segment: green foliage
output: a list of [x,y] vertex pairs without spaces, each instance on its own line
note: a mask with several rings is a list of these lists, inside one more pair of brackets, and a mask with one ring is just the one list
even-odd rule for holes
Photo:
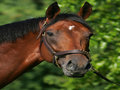
[[[93,29],[94,35],[91,39],[90,43],[91,57],[93,61],[92,62],[93,66],[110,79],[117,82],[120,82],[120,30],[120,0],[87,0],[93,7],[93,12],[89,19],[86,20]],[[110,84],[100,78],[91,72],[88,72],[85,76],[85,77],[77,79],[73,78],[69,78],[63,75],[62,70],[49,63],[44,62],[39,65],[22,76],[13,82],[3,89],[4,90],[105,90],[119,90],[120,88],[120,87],[116,86],[117,85]],[[54,2],[55,0],[26,0],[0,0],[0,24],[6,24],[15,21],[23,20],[29,18],[35,17],[44,16],[46,8],[50,5],[50,3]],[[57,0],[62,10],[62,12],[71,12],[76,13],[78,12],[80,8],[86,0]]]

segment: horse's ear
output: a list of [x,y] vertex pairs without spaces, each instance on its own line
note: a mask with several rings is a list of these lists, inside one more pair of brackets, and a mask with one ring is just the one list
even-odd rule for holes
[[83,19],[87,19],[90,15],[92,11],[92,6],[87,2],[86,1],[82,8],[80,8],[80,12],[79,10],[78,15],[82,17]]
[[52,19],[53,19],[60,13],[60,9],[57,2],[55,2],[49,6],[46,12],[46,20],[49,21]]

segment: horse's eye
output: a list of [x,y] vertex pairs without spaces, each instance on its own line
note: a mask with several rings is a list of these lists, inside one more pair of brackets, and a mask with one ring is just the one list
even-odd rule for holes
[[49,36],[53,36],[54,35],[53,32],[49,31],[48,31],[45,33]]

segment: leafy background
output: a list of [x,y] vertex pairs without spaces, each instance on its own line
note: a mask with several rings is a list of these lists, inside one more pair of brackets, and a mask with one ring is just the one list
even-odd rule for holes
[[[68,12],[77,13],[82,5],[83,5],[85,1],[88,1],[93,7],[93,12],[92,14],[87,21],[94,31],[94,35],[91,39],[90,43],[91,57],[93,61],[92,62],[93,66],[103,74],[110,79],[117,82],[120,82],[120,0],[0,0],[0,25],[2,25],[13,22],[18,21],[19,21],[31,18],[44,16],[45,14],[46,9],[49,5],[55,1],[59,3],[61,10],[61,12]],[[100,78],[93,73],[92,72],[88,72],[83,78],[69,78],[63,75],[63,74],[62,70],[56,67],[52,64],[51,63],[43,62],[28,72],[24,74],[16,80],[1,90],[120,90],[120,86],[117,86],[109,83]]]

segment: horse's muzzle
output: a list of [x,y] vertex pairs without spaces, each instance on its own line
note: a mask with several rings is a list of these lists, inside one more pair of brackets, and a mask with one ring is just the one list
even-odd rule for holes
[[81,69],[89,69],[91,66],[89,62],[83,67],[79,67],[78,65],[73,62],[71,61],[73,60],[71,60],[67,63],[66,68],[68,71],[73,71],[73,72],[77,70],[77,71]]
[[80,59],[76,58],[75,58],[73,59],[67,61],[69,62],[67,62],[63,65],[62,66],[63,71],[66,76],[73,77],[83,77],[86,72],[90,69],[91,65],[89,61],[87,60],[82,60],[79,58]]

